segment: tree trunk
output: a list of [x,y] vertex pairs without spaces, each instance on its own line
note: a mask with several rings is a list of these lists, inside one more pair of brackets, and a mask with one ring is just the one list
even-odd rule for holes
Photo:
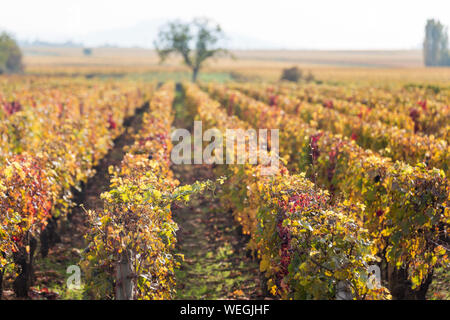
[[353,300],[352,291],[348,282],[344,281],[339,281],[336,287],[336,300]]
[[199,73],[199,68],[194,68],[193,71],[192,78],[192,82],[193,82],[195,83],[197,79],[198,71]]
[[61,241],[61,240],[57,232],[57,219],[53,217],[52,218],[48,220],[48,223],[44,230],[41,232],[40,239],[40,251],[41,255],[45,258],[48,254],[49,248],[51,248],[56,243]]
[[115,293],[116,300],[134,300],[134,278],[132,268],[132,263],[127,254],[128,253],[123,253],[121,260],[117,265],[116,276],[116,295]]
[[0,300],[2,300],[3,286],[3,278],[5,270],[2,268],[0,271]]
[[29,245],[29,252],[27,252],[26,248],[21,248],[14,256],[14,262],[19,265],[21,269],[20,273],[14,281],[13,284],[14,291],[17,297],[27,297],[30,286],[31,287],[33,280],[33,261],[34,253],[36,249],[37,245],[37,241],[34,237],[30,236]]
[[408,278],[408,272],[407,268],[402,268],[398,269],[390,265],[388,267],[388,286],[394,300],[425,300],[428,289],[432,281],[433,275],[433,271],[428,274],[424,282],[417,288],[413,290],[411,281]]
[[432,282],[434,271],[434,269],[432,272],[428,274],[426,279],[425,280],[421,285],[415,292],[415,295],[418,300],[426,300],[426,295],[430,286]]

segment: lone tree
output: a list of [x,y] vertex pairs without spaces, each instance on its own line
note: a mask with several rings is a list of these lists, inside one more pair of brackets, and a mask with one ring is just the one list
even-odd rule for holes
[[204,63],[208,58],[229,52],[225,49],[220,47],[220,40],[226,38],[219,24],[215,25],[209,20],[198,18],[189,23],[184,23],[177,20],[169,23],[160,29],[157,40],[154,43],[155,47],[160,58],[160,62],[164,62],[168,56],[173,53],[181,55],[185,64],[192,70],[192,81],[195,82],[198,74]]
[[427,22],[425,29],[425,39],[423,45],[424,60],[426,66],[450,66],[450,57],[448,49],[448,38],[447,29],[438,21],[430,18]]
[[14,39],[6,32],[2,32],[0,35],[0,74],[5,73],[19,73],[23,72],[22,53],[19,47]]

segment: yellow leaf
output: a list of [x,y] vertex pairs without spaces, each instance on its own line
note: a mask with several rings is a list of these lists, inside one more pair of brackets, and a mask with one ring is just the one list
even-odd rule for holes
[[12,176],[12,174],[13,170],[11,166],[9,166],[5,169],[4,173],[5,171],[5,175],[7,179],[11,178]]
[[262,272],[266,271],[269,267],[269,262],[267,258],[265,257],[267,256],[263,256],[261,261],[260,264],[260,271]]

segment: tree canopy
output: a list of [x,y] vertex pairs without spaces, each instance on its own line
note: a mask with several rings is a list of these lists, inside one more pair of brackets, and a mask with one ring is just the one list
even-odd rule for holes
[[427,22],[425,29],[425,39],[423,45],[424,61],[426,66],[450,66],[450,56],[448,46],[448,37],[447,28],[438,21],[430,18]]
[[220,41],[226,37],[218,24],[214,24],[209,20],[204,18],[200,19],[198,18],[189,23],[185,23],[177,20],[169,23],[161,28],[157,39],[154,44],[161,62],[165,61],[170,54],[178,54],[182,56],[184,64],[188,66],[192,71],[192,81],[196,81],[198,73],[207,59],[227,52],[229,52],[220,46]]
[[22,53],[14,38],[7,33],[3,31],[0,35],[0,74],[5,73],[19,73],[23,71],[22,57]]

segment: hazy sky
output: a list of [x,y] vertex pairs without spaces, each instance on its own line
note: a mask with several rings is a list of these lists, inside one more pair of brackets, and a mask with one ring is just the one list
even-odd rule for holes
[[225,30],[232,34],[241,34],[247,37],[260,39],[279,48],[304,49],[407,49],[420,47],[422,41],[426,19],[437,18],[446,25],[450,25],[450,0],[378,0],[374,1],[356,0],[274,0],[270,1],[236,0],[160,0],[156,1],[134,0],[79,0],[75,1],[61,0],[3,0],[0,12],[0,27],[14,33],[18,38],[32,40],[36,39],[58,41],[71,39],[76,40],[84,35],[110,29],[129,28],[143,21],[178,18],[187,19],[197,16],[207,16],[220,23]]

